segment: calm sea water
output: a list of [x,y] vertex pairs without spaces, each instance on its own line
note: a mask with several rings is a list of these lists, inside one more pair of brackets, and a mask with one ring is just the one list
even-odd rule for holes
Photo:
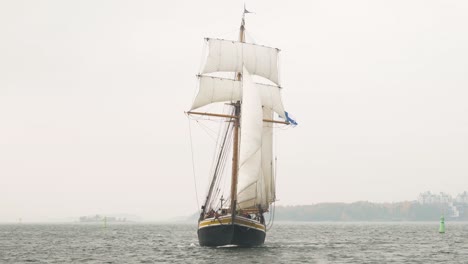
[[311,223],[297,224],[277,223],[267,234],[267,239],[264,246],[253,248],[236,248],[232,247],[214,248],[204,248],[197,245],[196,225],[125,224],[111,224],[105,229],[102,225],[82,224],[60,224],[48,225],[42,224],[0,225],[0,263],[405,263],[468,263],[468,223],[447,223],[447,234],[438,234],[438,222],[433,223]]

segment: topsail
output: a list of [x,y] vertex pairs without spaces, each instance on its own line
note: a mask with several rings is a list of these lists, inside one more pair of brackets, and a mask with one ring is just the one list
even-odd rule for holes
[[209,48],[209,54],[203,69],[202,73],[225,72],[242,72],[244,67],[253,75],[257,75],[265,78],[278,85],[279,85],[278,68],[278,57],[279,49],[263,46],[247,43],[218,39],[207,39]]

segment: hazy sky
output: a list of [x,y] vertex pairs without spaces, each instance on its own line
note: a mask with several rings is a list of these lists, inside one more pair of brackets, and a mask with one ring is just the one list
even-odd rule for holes
[[[236,38],[244,1],[62,1],[37,1],[1,0],[0,5],[0,222],[17,221],[43,221],[90,214],[129,213],[151,220],[191,214],[198,208],[195,196],[187,118],[183,112],[189,108],[196,88],[196,75],[200,65],[204,37]],[[280,48],[283,101],[287,111],[295,115],[300,125],[293,129],[281,130],[278,136],[278,197],[282,205],[340,201],[347,202],[362,200],[385,202],[416,199],[418,193],[428,190],[448,192],[453,195],[468,189],[468,4],[466,0],[389,0],[257,1],[247,1],[247,7],[257,14],[247,16],[248,35],[259,43]],[[194,122],[193,129],[199,201],[204,196],[211,153],[203,146],[211,141]]]

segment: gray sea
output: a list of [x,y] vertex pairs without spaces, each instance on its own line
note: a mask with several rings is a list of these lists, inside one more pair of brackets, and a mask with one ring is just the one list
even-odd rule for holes
[[468,263],[468,223],[454,223],[448,222],[445,234],[438,234],[438,222],[432,223],[277,223],[267,234],[266,242],[263,246],[252,248],[223,247],[217,248],[205,248],[198,245],[195,224],[166,225],[162,224],[110,224],[106,229],[100,224],[34,224],[0,225],[0,263],[223,263],[391,263]]

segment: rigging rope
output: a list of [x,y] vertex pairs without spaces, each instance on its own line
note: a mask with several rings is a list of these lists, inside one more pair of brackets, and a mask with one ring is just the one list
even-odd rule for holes
[[[215,132],[207,126],[202,123],[199,122],[199,119],[196,119],[197,124],[201,127],[208,136],[215,142],[217,141],[216,136],[217,135],[212,135],[215,134],[217,132]],[[213,134],[209,134],[211,133],[209,132],[213,133]]]
[[194,182],[195,191],[197,206],[197,210],[201,209],[200,208],[198,198],[198,194],[196,181],[195,166],[194,158],[193,147],[192,136],[191,127],[191,123],[189,118],[188,121],[189,125],[190,143],[191,151],[192,167]]
[[[273,226],[275,217],[276,203],[277,202],[273,202],[272,204],[272,208],[269,220],[267,227],[267,230],[270,230]],[[277,157],[275,154],[274,167],[274,173],[273,177],[274,185],[273,183],[275,196],[274,198],[276,201],[276,196],[277,176]],[[273,141],[274,147],[274,151],[275,153],[279,153],[278,148],[277,133],[273,133],[274,137]]]
[[213,172],[214,174],[219,175],[216,179],[214,183],[214,189],[215,191],[211,197],[207,204],[207,208],[215,209],[218,208],[220,202],[217,200],[223,195],[223,191],[220,188],[220,183],[225,181],[225,177],[221,176],[224,172],[227,159],[231,144],[232,133],[231,126],[231,121],[225,124],[223,129],[220,129],[219,139],[223,139],[223,143],[218,146],[216,151],[219,155],[213,164],[218,164]]

